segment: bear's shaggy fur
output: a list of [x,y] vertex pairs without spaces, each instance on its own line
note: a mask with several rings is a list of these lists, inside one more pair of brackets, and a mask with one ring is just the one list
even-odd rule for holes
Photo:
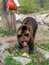
[[30,55],[33,51],[34,47],[34,41],[36,33],[38,26],[37,22],[34,18],[30,17],[26,17],[22,22],[22,25],[19,27],[17,35],[17,39],[19,44],[19,48],[23,49],[24,47],[28,45],[29,49],[29,51]]

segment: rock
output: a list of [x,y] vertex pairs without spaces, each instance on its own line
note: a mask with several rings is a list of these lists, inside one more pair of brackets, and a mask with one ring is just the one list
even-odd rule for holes
[[[14,48],[16,44],[17,39],[16,41],[16,36],[11,36],[9,37],[0,37],[0,60],[3,64],[4,63],[4,59],[9,55],[11,54],[8,52],[12,51],[12,53]],[[8,50],[9,49],[11,50]]]
[[49,22],[49,14],[44,14],[40,15],[42,18],[44,22],[44,24],[48,24]]
[[49,53],[45,53],[45,55],[44,55],[46,59],[49,59]]
[[18,61],[22,63],[22,65],[24,65],[28,64],[31,60],[32,59],[28,59],[23,57],[13,57],[13,60],[14,58],[17,62]]
[[48,16],[45,20],[44,18],[44,22],[46,23],[49,23],[49,18]]
[[3,64],[4,63],[4,59],[9,55],[10,55],[10,52],[13,52],[16,44],[16,36],[12,36],[14,37],[0,37],[0,60]]
[[6,52],[4,48],[3,48],[1,49],[0,50],[0,60],[3,64],[4,63],[4,59],[9,55],[9,52],[7,50]]
[[24,16],[23,14],[15,14],[16,20],[17,21],[18,20],[22,20]]
[[36,18],[35,16],[36,21],[40,24],[44,24],[43,21],[42,17],[40,15],[36,15]]

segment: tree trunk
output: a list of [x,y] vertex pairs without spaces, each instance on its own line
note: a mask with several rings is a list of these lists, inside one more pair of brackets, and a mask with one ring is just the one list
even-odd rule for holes
[[7,0],[3,0],[2,3],[2,27],[4,30],[5,31],[12,32],[10,31],[15,31],[16,29],[16,19],[14,13],[7,8]]
[[40,4],[43,9],[44,6],[44,0],[40,0]]

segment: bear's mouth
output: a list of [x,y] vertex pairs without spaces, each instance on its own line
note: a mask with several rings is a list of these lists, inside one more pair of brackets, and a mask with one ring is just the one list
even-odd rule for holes
[[27,42],[24,42],[22,43],[23,47],[27,47]]

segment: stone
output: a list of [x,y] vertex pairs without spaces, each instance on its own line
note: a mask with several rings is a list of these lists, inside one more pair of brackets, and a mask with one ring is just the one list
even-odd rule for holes
[[0,60],[3,64],[5,59],[9,54],[9,52],[4,50],[4,49],[3,47],[1,51],[0,49]]
[[48,16],[45,20],[44,18],[44,22],[46,23],[49,23],[49,18]]
[[16,44],[16,36],[11,36],[13,37],[0,37],[0,60],[3,64],[4,63],[4,59],[9,55],[10,55],[10,53],[8,49],[12,50],[10,51],[13,52]]
[[46,59],[49,59],[49,54],[48,53],[44,53],[46,54],[44,55]]
[[13,59],[15,59],[17,61],[21,62],[22,64],[23,65],[29,64],[28,63],[32,60],[27,58],[21,57],[13,57]]
[[36,15],[36,17],[35,18],[38,23],[43,25],[44,24],[43,21],[42,17],[40,15]]
[[23,14],[15,14],[16,20],[17,21],[18,20],[22,20],[24,16]]

